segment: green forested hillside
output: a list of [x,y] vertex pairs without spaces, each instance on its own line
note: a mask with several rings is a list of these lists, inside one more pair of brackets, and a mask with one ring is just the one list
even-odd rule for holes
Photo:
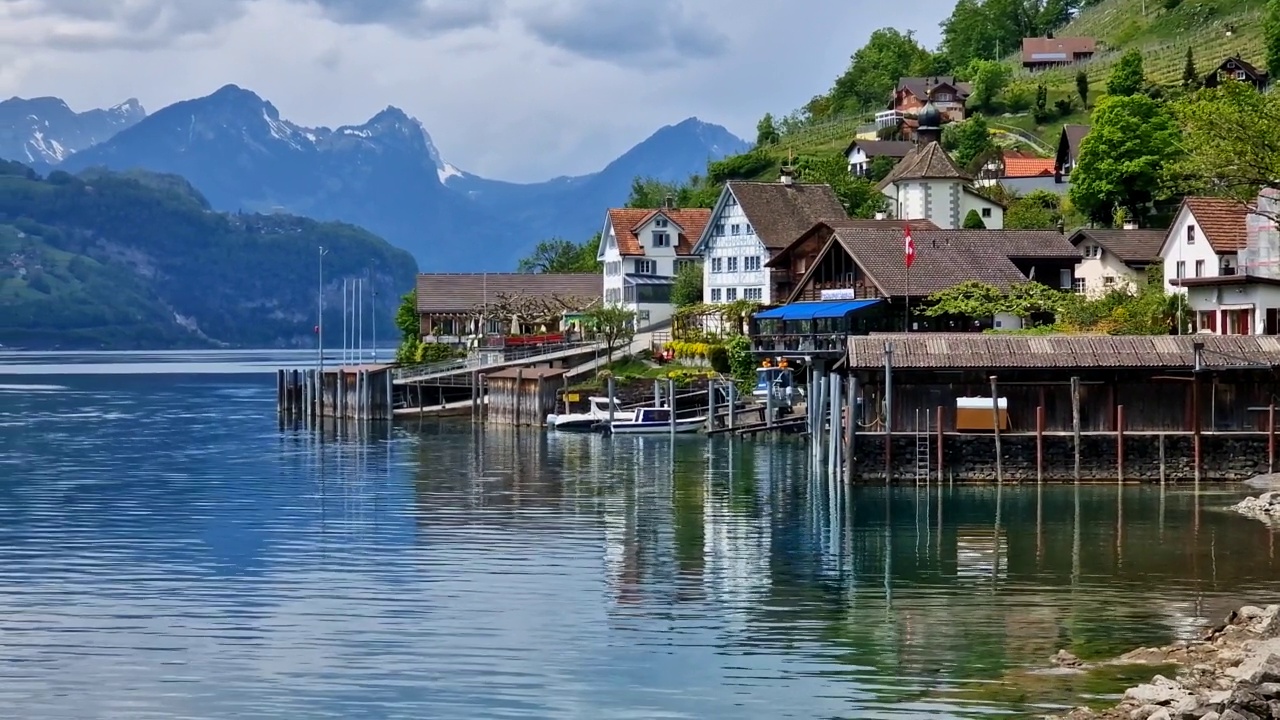
[[[366,286],[378,292],[376,312],[389,329],[398,295],[413,282],[416,266],[411,256],[360,228],[281,215],[229,215],[212,212],[203,198],[181,178],[140,173],[118,174],[92,170],[77,178],[59,171],[44,179],[18,163],[0,163],[0,344],[19,347],[134,348],[213,346],[294,346],[314,343],[320,246],[325,246],[326,322],[341,322],[341,278],[367,277]],[[371,292],[365,303],[369,319],[375,311]]]

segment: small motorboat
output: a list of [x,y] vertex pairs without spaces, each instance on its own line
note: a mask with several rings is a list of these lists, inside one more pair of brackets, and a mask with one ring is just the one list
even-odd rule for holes
[[[548,415],[546,419],[547,426],[559,431],[584,432],[594,431],[600,424],[608,424],[610,418],[609,407],[609,398],[594,396],[589,398],[589,411],[582,413],[573,413]],[[626,421],[635,419],[636,410],[622,410],[614,403],[613,419]]]
[[[620,420],[616,418],[609,428],[614,434],[659,434],[672,432],[671,409],[666,407],[645,407],[637,410],[634,419]],[[674,432],[679,433],[696,433],[706,424],[707,417],[698,417],[682,418],[676,417]]]

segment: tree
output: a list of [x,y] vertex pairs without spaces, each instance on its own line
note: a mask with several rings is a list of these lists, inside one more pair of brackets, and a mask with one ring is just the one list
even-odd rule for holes
[[1184,88],[1189,90],[1197,88],[1200,84],[1200,78],[1196,68],[1193,51],[1192,47],[1188,46],[1186,52],[1185,62],[1183,71],[1182,84]]
[[1035,104],[1033,110],[1033,118],[1037,124],[1043,124],[1049,120],[1048,100],[1047,89],[1043,84],[1037,85]]
[[1269,0],[1267,4],[1265,14],[1262,25],[1263,29],[1266,66],[1271,79],[1280,78],[1280,0]]
[[1089,79],[1087,73],[1083,70],[1079,70],[1076,75],[1075,81],[1077,94],[1080,97],[1083,108],[1088,108],[1089,86]]
[[1061,197],[1047,190],[1035,190],[1022,197],[1013,198],[1008,204],[1004,216],[1004,229],[1043,230],[1055,230],[1063,219]]
[[636,312],[617,305],[597,305],[586,312],[584,319],[587,325],[594,329],[597,338],[605,344],[607,360],[612,360],[615,349],[630,342],[636,331],[635,322]]
[[[1186,154],[1176,166],[1179,189],[1189,193],[1207,193],[1230,196],[1247,205],[1253,205],[1260,189],[1280,190],[1280,95],[1259,93],[1249,84],[1228,80],[1216,87],[1203,89],[1172,105],[1182,136],[1181,144]],[[1247,128],[1243,132],[1225,131],[1235,128]]]
[[[1040,26],[1043,13],[1039,2],[1024,0],[959,0],[948,18],[941,24],[943,37],[942,48],[954,67],[960,68],[975,60],[993,60],[1017,51],[1023,37],[1033,37],[1041,34]],[[1064,8],[1059,14],[1068,11]]]
[[757,134],[756,147],[765,147],[777,144],[781,138],[773,117],[770,113],[766,113],[762,119],[757,123]]
[[967,167],[975,160],[995,147],[987,124],[982,115],[978,114],[960,123],[952,123],[943,127],[942,146],[950,152],[954,161],[962,167]]
[[870,218],[883,209],[886,199],[867,178],[853,176],[848,172],[848,160],[839,152],[829,152],[819,155],[805,155],[797,158],[796,165],[800,178],[807,182],[829,184],[851,217]]
[[989,284],[978,281],[967,281],[947,289],[932,294],[926,299],[925,306],[919,312],[926,317],[957,316],[972,318],[991,317],[998,313],[1004,312],[1005,295],[997,288]]
[[[559,238],[539,242],[532,253],[518,262],[517,272],[526,273],[570,273],[597,272],[599,268],[595,252],[598,248],[598,238],[581,245]],[[594,248],[588,250],[587,246],[593,244]]]
[[703,268],[699,264],[690,262],[683,265],[676,273],[671,293],[671,302],[678,308],[702,303],[703,291]]
[[1124,54],[1113,68],[1107,82],[1107,94],[1113,96],[1132,96],[1143,92],[1146,86],[1142,52],[1134,47],[1124,53]]
[[1000,62],[984,60],[975,60],[970,64],[968,72],[971,78],[971,91],[967,104],[970,108],[985,111],[991,111],[995,109],[996,98],[1008,84],[1012,73],[1010,66]]
[[893,157],[882,155],[874,158],[868,163],[866,177],[869,181],[877,183],[882,180],[892,171],[897,162]]
[[917,42],[910,31],[904,33],[891,27],[874,30],[865,45],[853,54],[849,67],[835,82],[826,107],[821,110],[825,116],[853,113],[868,108],[883,106],[897,85],[899,78],[913,75],[914,71],[927,68],[932,62],[931,54]]
[[986,229],[986,225],[976,209],[970,209],[963,220],[962,229]]
[[1093,113],[1091,130],[1082,142],[1076,167],[1073,171],[1070,197],[1075,207],[1095,221],[1107,223],[1115,206],[1126,208],[1135,219],[1143,217],[1152,201],[1170,195],[1166,181],[1178,156],[1179,133],[1173,118],[1162,105],[1144,95],[1108,96],[1099,103]]
[[394,322],[401,335],[401,340],[396,355],[397,362],[404,363],[410,363],[415,362],[421,345],[420,317],[417,311],[416,302],[416,290],[403,294],[400,304],[397,309]]

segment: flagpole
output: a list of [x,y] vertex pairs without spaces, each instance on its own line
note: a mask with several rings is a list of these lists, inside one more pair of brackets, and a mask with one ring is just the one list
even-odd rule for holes
[[904,332],[910,333],[909,311],[910,301],[910,263],[906,265],[905,278],[904,311]]

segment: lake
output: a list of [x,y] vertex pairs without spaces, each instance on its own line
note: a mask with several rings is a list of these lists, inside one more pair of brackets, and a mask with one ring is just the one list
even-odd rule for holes
[[1058,648],[1097,658],[1190,636],[1240,604],[1280,599],[1280,568],[1273,531],[1223,509],[1248,493],[1242,486],[1086,485],[835,487],[811,476],[804,444],[693,437],[602,437],[474,427],[467,421],[418,421],[318,433],[277,424],[273,367],[308,363],[313,356],[264,353],[0,354],[0,707],[26,720],[77,718],[951,718],[1025,716],[1104,698],[1129,682],[1130,674],[1041,675]]

